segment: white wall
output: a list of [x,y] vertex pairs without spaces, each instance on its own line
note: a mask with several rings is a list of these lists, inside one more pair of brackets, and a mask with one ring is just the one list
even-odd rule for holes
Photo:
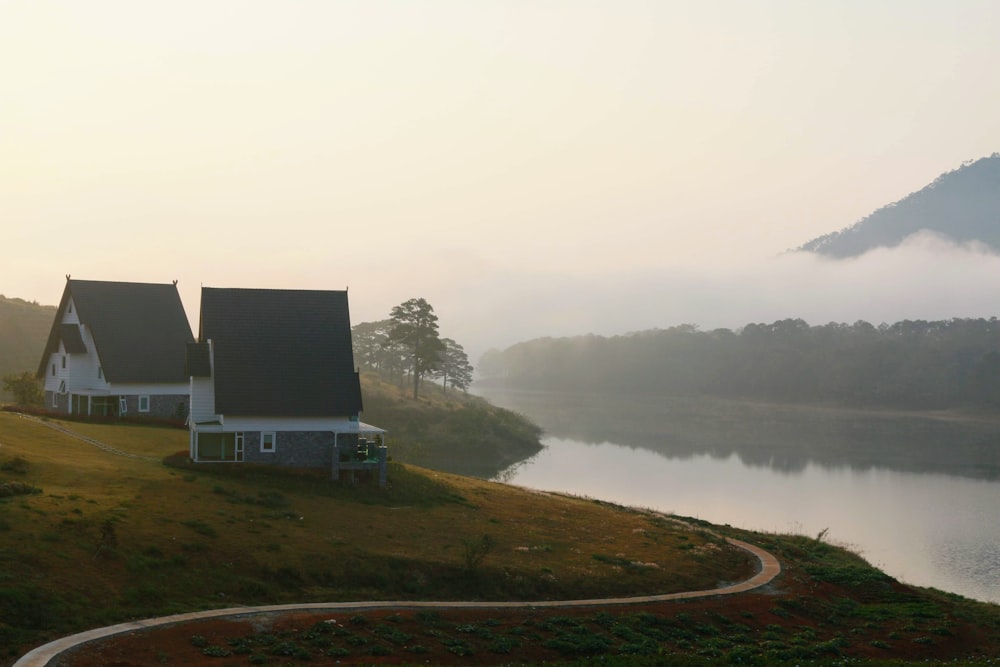
[[217,420],[219,416],[215,413],[214,378],[192,377],[189,385],[190,397],[190,417],[192,422],[204,422]]

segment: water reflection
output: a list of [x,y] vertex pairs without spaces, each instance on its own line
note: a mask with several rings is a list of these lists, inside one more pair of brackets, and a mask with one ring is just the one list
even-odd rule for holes
[[557,394],[544,392],[491,391],[485,394],[493,403],[519,411],[540,424],[550,436],[594,444],[608,442],[634,449],[645,449],[673,459],[707,455],[721,460],[736,455],[744,464],[799,474],[810,463],[861,470],[876,467],[915,472],[939,472],[977,478],[1000,479],[1000,422],[963,420],[806,407],[761,405],[714,399],[659,397],[629,397],[623,400],[604,396]]
[[530,487],[567,492],[760,530],[814,535],[827,528],[830,540],[850,546],[894,577],[917,585],[932,586],[982,600],[1000,602],[1000,489],[997,445],[1000,429],[993,424],[807,409],[649,399],[613,406],[594,397],[540,395],[494,396],[490,400],[528,415],[547,430],[544,451],[502,473],[505,480]]

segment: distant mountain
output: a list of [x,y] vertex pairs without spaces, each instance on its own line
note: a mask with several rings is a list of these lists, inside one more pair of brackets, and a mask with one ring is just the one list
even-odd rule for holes
[[[0,295],[0,377],[12,373],[27,371],[34,373],[37,369],[56,311],[55,306],[44,306],[16,298],[10,298]],[[10,396],[5,396],[0,388],[0,400],[9,400]]]
[[892,247],[900,244],[909,236],[925,230],[959,243],[978,241],[996,253],[1000,253],[1000,153],[995,153],[989,157],[966,163],[956,170],[944,173],[926,187],[874,212],[852,226],[811,240],[797,249],[839,258],[856,256],[878,247]]

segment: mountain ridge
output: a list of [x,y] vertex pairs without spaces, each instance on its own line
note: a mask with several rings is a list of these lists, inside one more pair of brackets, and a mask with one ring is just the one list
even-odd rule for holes
[[926,230],[959,244],[980,242],[992,253],[1000,254],[1000,152],[987,157],[967,161],[956,169],[943,173],[925,187],[879,209],[850,226],[813,239],[793,250],[814,253],[840,259],[858,256],[876,248],[898,246],[908,238]]

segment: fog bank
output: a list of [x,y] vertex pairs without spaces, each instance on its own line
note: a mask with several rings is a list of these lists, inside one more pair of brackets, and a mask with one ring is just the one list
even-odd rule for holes
[[876,325],[910,319],[990,318],[1000,310],[1000,258],[975,245],[959,246],[927,233],[913,237],[896,249],[879,249],[851,260],[832,260],[805,253],[790,253],[720,268],[716,266],[631,270],[625,265],[578,275],[537,271],[505,271],[492,266],[448,285],[434,284],[430,298],[441,318],[442,333],[462,342],[473,360],[490,347],[504,348],[519,341],[546,336],[571,336],[585,334],[616,335],[640,330],[694,323],[704,330],[721,327],[737,329],[751,322],[768,322],[788,318],[801,318],[811,324],[864,320]]

